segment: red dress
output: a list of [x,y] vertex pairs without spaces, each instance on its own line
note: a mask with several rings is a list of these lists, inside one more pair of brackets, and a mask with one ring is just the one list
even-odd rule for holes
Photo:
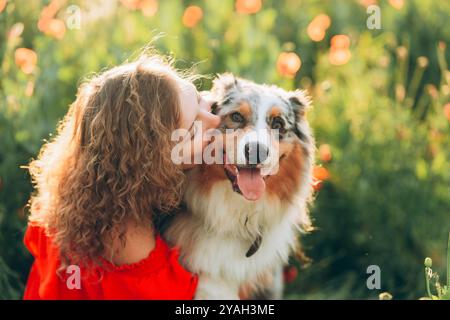
[[[157,235],[155,247],[151,252],[148,257],[136,263],[117,266],[105,261],[106,267],[95,266],[88,272],[84,269],[62,271],[58,277],[57,271],[60,262],[58,249],[46,234],[44,228],[29,225],[24,238],[24,243],[35,259],[29,275],[23,299],[94,299],[98,300],[109,299],[193,299],[198,281],[198,277],[190,273],[181,266],[178,261],[179,253],[177,249],[169,248],[161,237]],[[80,275],[78,283],[74,276]]]

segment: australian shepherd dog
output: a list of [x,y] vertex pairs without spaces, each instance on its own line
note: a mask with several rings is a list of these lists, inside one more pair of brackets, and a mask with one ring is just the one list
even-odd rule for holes
[[299,233],[311,227],[307,206],[311,196],[313,158],[315,149],[314,140],[305,115],[310,102],[304,91],[286,91],[275,86],[262,85],[224,73],[215,80],[211,92],[216,102],[213,106],[213,112],[221,117],[220,131],[225,135],[232,132],[235,143],[224,143],[222,163],[198,166],[188,173],[188,184],[184,199],[186,210],[176,216],[165,233],[165,237],[170,244],[180,248],[182,262],[190,271],[200,275],[195,299],[239,299],[242,288],[265,289],[270,288],[270,298],[281,298],[282,288],[281,269],[297,246]]

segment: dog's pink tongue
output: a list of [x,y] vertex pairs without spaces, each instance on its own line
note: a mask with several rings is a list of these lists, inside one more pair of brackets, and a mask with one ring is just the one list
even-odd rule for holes
[[260,169],[252,168],[253,169],[241,168],[237,177],[237,183],[241,192],[246,199],[251,201],[255,201],[259,199],[262,195],[265,189],[265,182],[262,177],[260,173]]

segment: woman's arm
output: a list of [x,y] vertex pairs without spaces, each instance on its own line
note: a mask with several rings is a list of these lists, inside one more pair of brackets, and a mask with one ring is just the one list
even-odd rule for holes
[[109,261],[118,266],[126,264],[132,264],[140,261],[148,257],[150,253],[155,247],[155,234],[153,228],[150,226],[137,225],[136,223],[128,223],[125,238],[125,243],[124,245],[117,236],[112,242],[112,252],[108,254],[105,258]]

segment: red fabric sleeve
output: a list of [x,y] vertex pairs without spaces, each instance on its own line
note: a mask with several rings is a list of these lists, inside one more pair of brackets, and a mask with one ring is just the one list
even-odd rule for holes
[[[148,257],[134,264],[116,266],[104,260],[104,267],[94,267],[88,270],[79,267],[79,272],[71,273],[61,272],[59,277],[57,271],[60,264],[59,251],[52,241],[45,233],[43,228],[29,225],[24,238],[24,243],[35,259],[30,271],[23,299],[93,299],[97,300],[114,299],[190,299],[194,297],[199,277],[190,273],[179,264],[179,250],[169,247],[160,236],[156,237],[155,247],[151,252]],[[80,288],[74,288],[68,285],[78,274],[80,278]]]

